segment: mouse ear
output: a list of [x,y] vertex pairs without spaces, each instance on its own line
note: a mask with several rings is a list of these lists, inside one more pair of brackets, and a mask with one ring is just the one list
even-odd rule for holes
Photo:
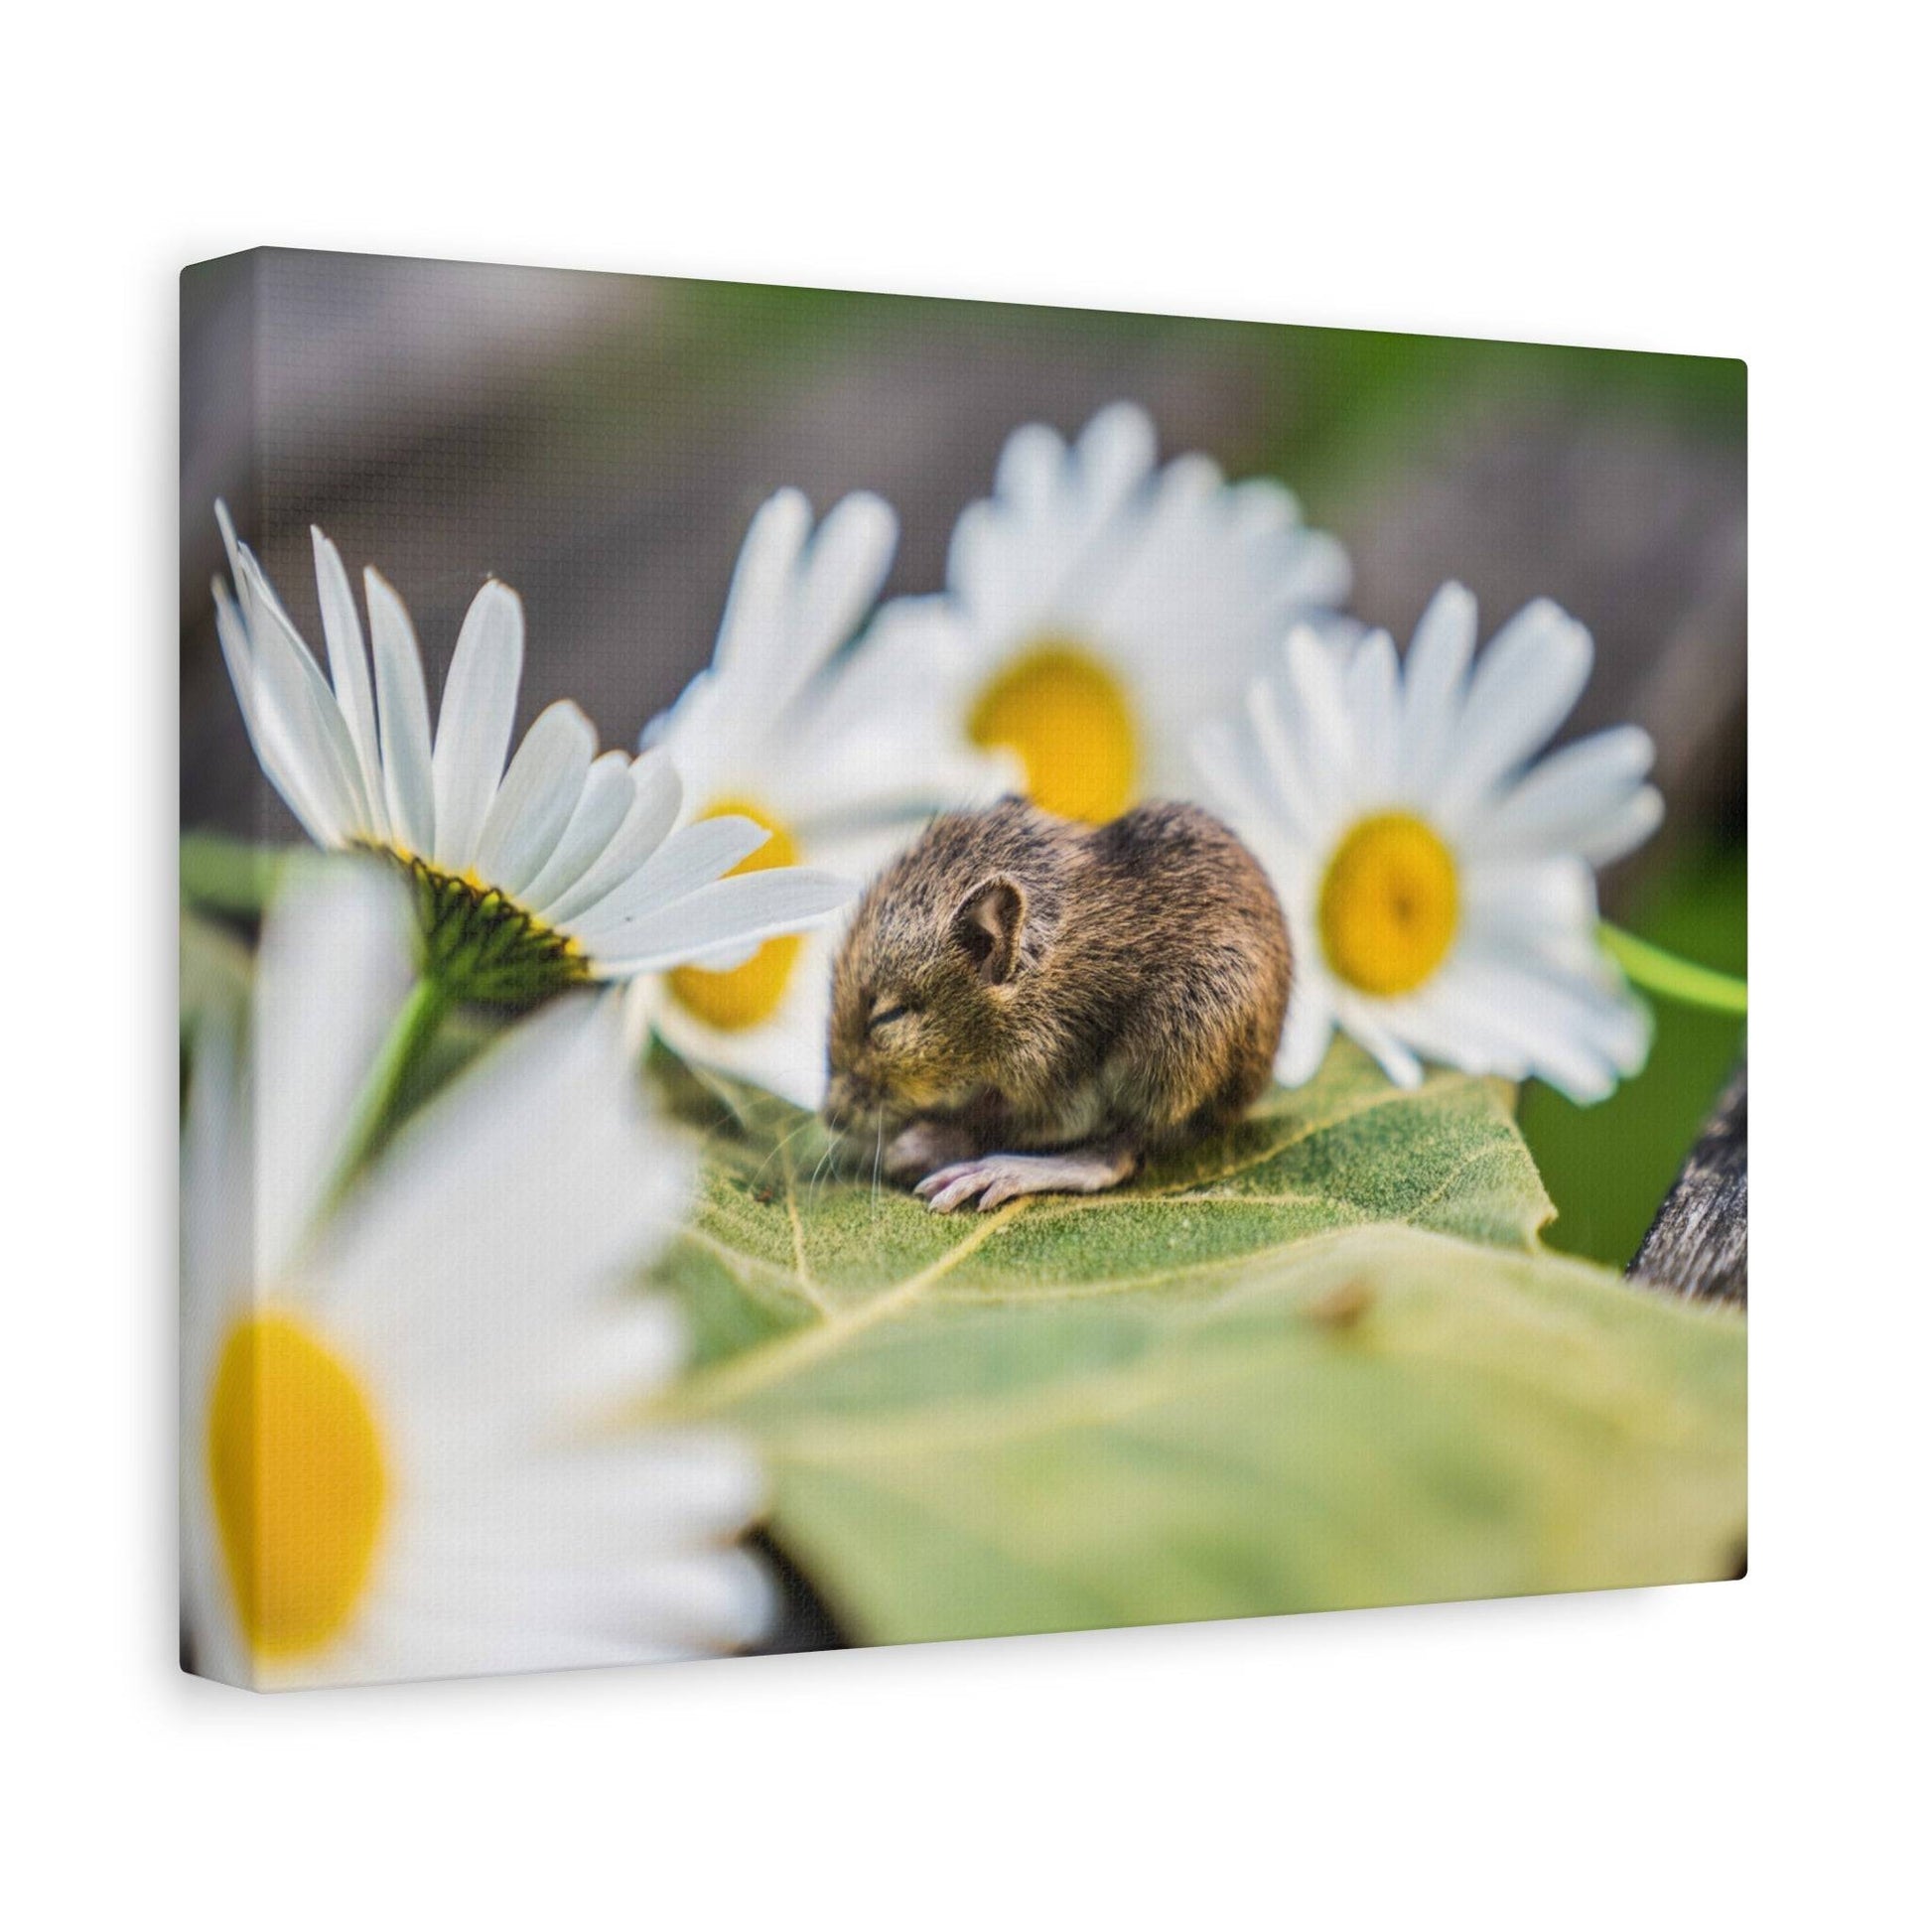
[[953,916],[951,938],[966,953],[981,981],[988,985],[1003,984],[1011,978],[1018,963],[1027,902],[1020,887],[1008,877],[997,876],[981,884],[964,899]]

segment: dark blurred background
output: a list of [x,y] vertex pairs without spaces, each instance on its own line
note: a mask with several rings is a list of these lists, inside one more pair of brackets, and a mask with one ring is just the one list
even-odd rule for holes
[[[1232,476],[1270,472],[1297,490],[1309,519],[1343,538],[1356,564],[1355,611],[1404,639],[1433,589],[1456,576],[1481,600],[1484,634],[1533,595],[1552,595],[1594,632],[1598,669],[1570,733],[1631,718],[1655,737],[1669,817],[1658,839],[1603,878],[1605,910],[1645,935],[1732,972],[1745,968],[1745,374],[1737,361],[264,249],[190,269],[182,280],[182,824],[281,842],[299,835],[255,768],[215,646],[208,579],[222,565],[211,503],[224,495],[304,630],[320,644],[307,526],[327,529],[353,572],[372,562],[397,586],[417,621],[435,693],[469,599],[490,573],[521,592],[530,623],[521,722],[560,696],[579,700],[610,744],[627,745],[709,657],[733,560],[752,510],[780,483],[801,485],[820,509],[853,487],[875,488],[898,509],[903,532],[890,592],[938,589],[953,518],[989,486],[999,448],[1014,425],[1039,418],[1070,434],[1104,403],[1131,396],[1153,413],[1167,454],[1204,449]],[[1536,1084],[1525,1090],[1523,1124],[1560,1211],[1552,1242],[1619,1265],[1632,1253],[1742,1042],[1738,1022],[1662,1011],[1651,1066],[1603,1106],[1582,1111]]]

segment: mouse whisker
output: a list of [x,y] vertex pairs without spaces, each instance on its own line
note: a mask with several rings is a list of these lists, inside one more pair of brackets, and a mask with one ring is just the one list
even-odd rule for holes
[[814,1166],[807,1186],[807,1204],[814,1204],[822,1176],[839,1150],[839,1143],[835,1140],[829,1140]]
[[761,1182],[766,1170],[772,1161],[785,1154],[799,1137],[817,1124],[815,1117],[807,1115],[777,1139],[754,1172],[753,1182],[755,1186]]

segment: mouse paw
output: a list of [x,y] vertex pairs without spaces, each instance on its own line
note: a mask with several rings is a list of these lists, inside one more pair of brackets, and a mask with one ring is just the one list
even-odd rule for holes
[[1108,1147],[1037,1155],[994,1154],[944,1167],[925,1176],[913,1190],[936,1212],[950,1212],[977,1195],[979,1211],[990,1211],[1009,1200],[1042,1192],[1099,1192],[1117,1184],[1132,1173],[1136,1164],[1132,1156]]
[[905,1180],[912,1175],[926,1175],[937,1169],[965,1164],[978,1152],[980,1142],[957,1123],[941,1120],[914,1120],[897,1135],[885,1153],[885,1173],[893,1180]]
[[980,1160],[968,1160],[940,1168],[917,1182],[913,1190],[935,1212],[951,1212],[978,1194],[983,1194],[979,1207],[984,1211],[997,1204],[992,1197],[993,1189],[1003,1177],[1001,1157],[995,1156]]

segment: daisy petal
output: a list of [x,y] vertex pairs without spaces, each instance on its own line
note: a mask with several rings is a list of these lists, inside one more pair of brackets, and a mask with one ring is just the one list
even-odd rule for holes
[[292,1261],[345,1151],[345,1138],[371,1067],[401,1009],[413,977],[413,922],[402,884],[372,861],[345,861],[298,870],[265,923],[254,996],[253,1082],[256,1152],[253,1193],[255,1280],[272,1282]]
[[1593,650],[1587,630],[1549,600],[1537,600],[1505,624],[1491,640],[1476,666],[1436,798],[1437,810],[1449,822],[1476,805],[1493,786],[1512,772],[1543,746],[1572,711],[1588,678]]
[[443,692],[433,761],[436,810],[436,864],[448,873],[461,874],[471,868],[484,821],[501,776],[513,727],[523,656],[523,617],[520,599],[504,585],[490,581],[478,593],[465,619]]
[[1288,1018],[1276,1059],[1276,1076],[1287,1086],[1300,1087],[1319,1070],[1332,1036],[1334,1021],[1331,1009],[1315,988],[1299,984],[1291,1001]]
[[1257,680],[1245,696],[1246,721],[1255,756],[1243,760],[1249,780],[1258,787],[1264,782],[1280,803],[1282,820],[1291,834],[1311,841],[1319,837],[1329,814],[1310,782],[1319,765],[1304,755],[1295,730],[1290,726],[1282,691],[1273,680]]
[[1319,826],[1340,810],[1354,809],[1367,789],[1348,702],[1342,685],[1346,664],[1311,625],[1298,624],[1289,634],[1280,721],[1285,741],[1278,750],[1278,776],[1292,770],[1307,790],[1306,808],[1312,823]]
[[1067,449],[1058,435],[1046,425],[1035,423],[1016,429],[1007,439],[996,465],[994,489],[997,497],[1008,499],[1015,508],[1025,513],[1036,513],[1047,505],[1055,491]]
[[325,639],[335,693],[354,749],[371,832],[385,842],[389,835],[370,674],[361,628],[348,579],[339,552],[318,527],[311,528]]
[[720,816],[701,820],[676,832],[633,873],[584,912],[570,917],[573,934],[596,949],[627,921],[645,916],[719,879],[769,842],[769,830],[755,821],[737,816]]
[[1338,1018],[1343,1029],[1381,1065],[1384,1072],[1397,1086],[1412,1089],[1422,1084],[1423,1070],[1419,1058],[1374,1010],[1374,1003],[1348,990],[1338,1001]]
[[1471,992],[1467,976],[1451,971],[1441,976],[1426,992],[1402,1003],[1401,1030],[1410,1046],[1439,1063],[1474,1074],[1520,1080],[1530,1075],[1528,1055],[1504,1017],[1485,1005],[1479,994]]
[[420,651],[413,625],[401,599],[380,575],[371,568],[363,573],[373,656],[385,800],[392,834],[408,855],[429,858],[435,845],[435,803],[428,702]]
[[1645,842],[1664,820],[1665,808],[1663,797],[1654,786],[1644,785],[1614,813],[1608,814],[1578,839],[1577,850],[1594,866],[1606,866],[1623,857]]
[[1463,915],[1467,929],[1489,940],[1588,967],[1600,963],[1600,949],[1596,939],[1597,911],[1594,878],[1589,865],[1573,853],[1527,860],[1499,860],[1487,857],[1467,868],[1462,888]]
[[[830,989],[837,942],[835,924],[825,924],[799,934],[797,956],[778,1010],[763,1025],[737,1031],[720,1031],[703,1025],[673,996],[662,1001],[658,1015],[658,1033],[680,1056],[697,1057],[731,1075],[754,1082],[808,1113],[817,1111],[825,1099],[828,1082],[827,1040],[830,1019]],[[642,984],[662,984],[647,974]]]
[[1400,696],[1397,658],[1393,640],[1386,631],[1375,631],[1356,644],[1344,675],[1344,690],[1361,768],[1364,789],[1378,795],[1390,794],[1397,782],[1398,729]]
[[480,876],[507,895],[517,896],[552,855],[581,797],[596,749],[596,733],[581,711],[569,701],[558,701],[539,715],[513,758],[484,822],[475,861]]
[[776,670],[776,663],[768,663],[791,633],[786,619],[788,587],[811,530],[811,509],[803,493],[793,487],[774,492],[755,513],[736,564],[714,656],[715,666],[720,673],[747,663]]
[[235,1190],[251,1184],[249,1094],[237,1077],[236,1022],[219,1010],[205,1015],[195,1032],[191,1077],[181,1135],[182,1186],[181,1232],[184,1306],[209,1304],[252,1271],[251,1218],[232,1211]]
[[1151,474],[1157,453],[1157,439],[1152,421],[1140,406],[1122,401],[1103,409],[1089,422],[1074,449],[1084,483],[1101,504],[1117,506]]
[[313,796],[276,712],[266,704],[258,689],[258,679],[243,618],[225,586],[217,578],[212,587],[216,610],[217,636],[248,736],[266,775],[311,839],[320,845],[332,844],[333,817]]
[[302,773],[304,788],[314,808],[327,820],[330,844],[345,844],[365,831],[368,819],[355,753],[341,708],[308,647],[293,626],[251,551],[240,546],[239,602],[250,641],[258,718],[283,737],[283,752]]
[[803,868],[784,868],[727,878],[706,886],[651,916],[630,921],[610,935],[601,949],[612,969],[625,972],[658,971],[689,961],[729,943],[785,935],[840,910],[857,893],[853,883],[839,876]]
[[1642,784],[1654,761],[1654,748],[1648,734],[1632,725],[1601,732],[1548,756],[1482,814],[1467,832],[1469,846],[1499,857],[1528,857],[1551,851],[1584,851],[1586,842],[1609,834],[1607,842],[1620,853],[1630,846],[1615,844],[1633,800],[1647,788]]
[[632,760],[622,751],[613,750],[598,758],[591,766],[581,794],[555,850],[521,895],[524,902],[545,921],[555,923],[555,905],[572,889],[606,849],[631,810],[637,796],[631,774]]
[[1461,714],[1466,674],[1477,643],[1478,611],[1474,597],[1459,584],[1448,583],[1436,593],[1416,626],[1405,667],[1398,763],[1405,787],[1411,796],[1428,796],[1439,778],[1443,761]]
[[638,801],[637,837],[654,849],[667,836],[683,808],[685,793],[678,767],[669,752],[649,751],[636,758],[631,764],[632,785]]
[[654,1632],[664,1633],[674,1643],[702,1646],[724,1631],[734,1648],[755,1642],[771,1627],[778,1599],[766,1572],[744,1550],[724,1550],[658,1558],[639,1574],[629,1610]]
[[1470,997],[1506,1025],[1528,1068],[1580,1104],[1592,1104],[1613,1090],[1618,1076],[1638,1072],[1647,1057],[1651,1032],[1649,1012],[1630,996],[1605,983],[1540,970],[1534,963],[1488,950],[1472,954],[1465,964]]
[[679,808],[680,796],[675,768],[664,752],[644,754],[631,767],[631,801],[625,817],[601,854],[573,886],[556,897],[545,915],[554,924],[567,925],[599,906],[608,895],[625,884],[664,841]]
[[[340,1331],[380,1336],[389,1353],[405,1345],[392,1311],[397,1282],[409,1283],[413,1341],[430,1373],[430,1386],[462,1398],[451,1378],[511,1375],[519,1355],[527,1366],[563,1315],[612,1290],[614,1273],[635,1260],[650,1231],[664,1227],[666,1201],[689,1183],[689,1159],[654,1136],[616,1048],[620,1012],[607,998],[567,995],[514,1029],[407,1122],[376,1171],[346,1206],[315,1273]],[[489,1295],[490,1322],[479,1329],[479,1288],[490,1283],[516,1290]],[[566,1164],[542,1153],[568,1148]]]
[[1263,837],[1265,828],[1278,821],[1283,811],[1281,792],[1252,733],[1241,732],[1232,721],[1214,721],[1205,725],[1195,734],[1193,751],[1196,765],[1208,794],[1220,802],[1235,822],[1252,839]]
[[839,645],[847,641],[877,598],[891,564],[897,537],[897,517],[881,497],[858,491],[840,501],[822,521],[809,550],[793,622],[800,642],[798,671],[815,672]]
[[359,835],[367,819],[345,732],[332,696],[317,693],[320,678],[304,647],[258,615],[249,624],[254,639],[255,703],[261,735],[276,748],[278,762],[298,777],[313,835],[325,846],[344,846]]

